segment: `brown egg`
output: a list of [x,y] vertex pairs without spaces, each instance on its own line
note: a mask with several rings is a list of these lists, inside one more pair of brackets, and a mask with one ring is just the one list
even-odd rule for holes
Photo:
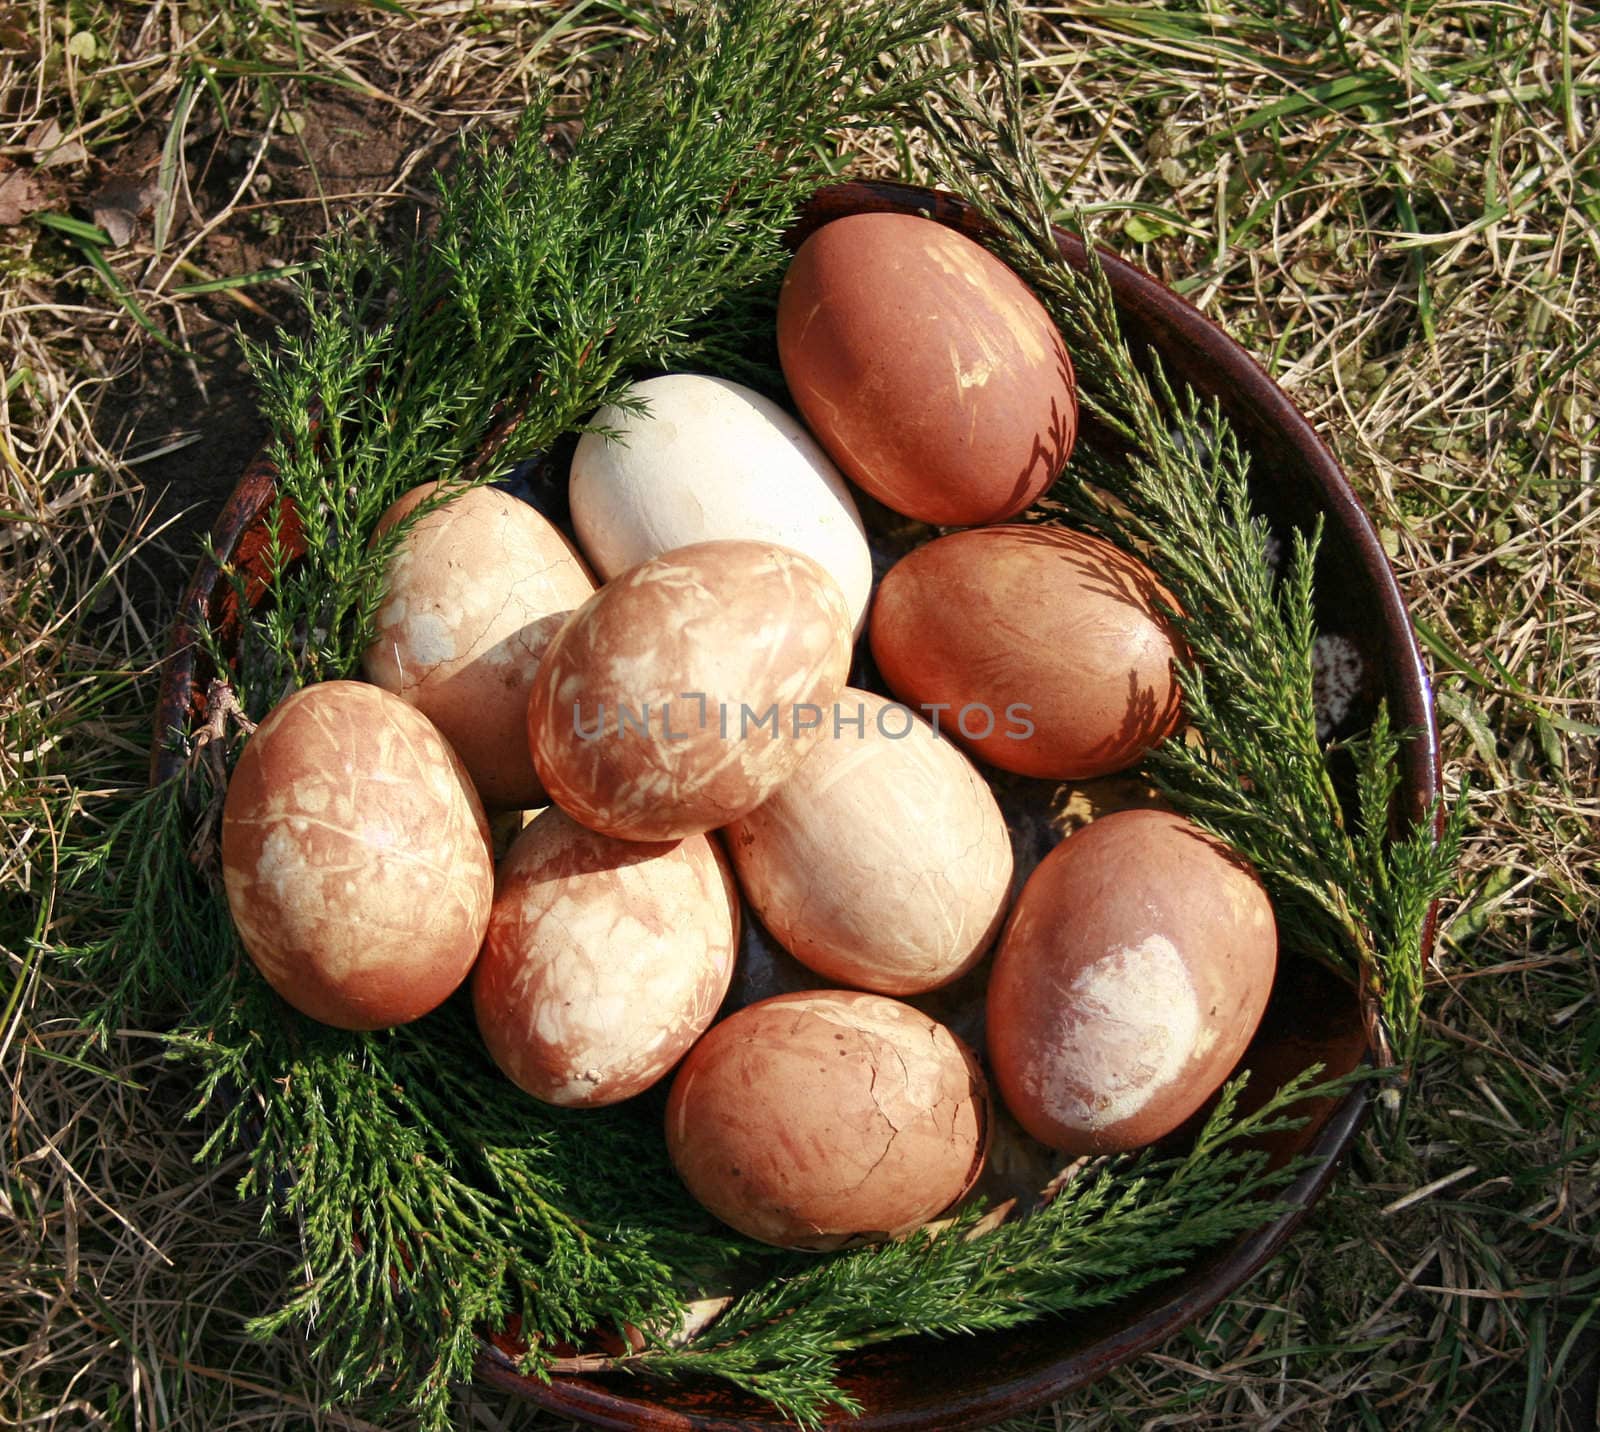
[[820,1250],[903,1235],[942,1213],[965,1194],[982,1170],[989,1130],[987,1090],[976,1060],[954,1035],[910,1006],[880,996],[846,991],[817,991],[779,996],[748,1007],[715,1025],[689,1054],[673,1083],[665,1121],[669,1153],[690,1192],[717,1217],[750,1236],[779,1246]]
[[[562,534],[531,506],[494,487],[476,487],[418,518],[407,530],[386,566],[386,595],[377,613],[375,635],[361,662],[368,679],[416,707],[436,725],[460,755],[485,803],[494,808],[523,808],[543,803],[543,794],[528,751],[526,717],[528,696],[543,650],[564,621],[595,590],[589,574]],[[383,534],[439,487],[429,482],[406,493],[380,517],[377,532]]]
[[912,215],[874,213],[847,216],[819,228],[801,247],[788,269],[780,295],[778,322],[779,353],[788,388],[809,427],[837,464],[867,492],[897,512],[931,523],[961,526],[1005,520],[1029,506],[1058,477],[1070,454],[1077,428],[1076,390],[1070,359],[1049,315],[1020,278],[984,248],[944,225]]
[[988,993],[987,1036],[990,1065],[1005,1105],[1031,1136],[1071,1154],[1105,1153],[1135,1148],[1166,1135],[1203,1104],[1234,1068],[1260,1021],[1274,981],[1277,944],[1272,907],[1254,873],[1241,858],[1182,818],[1160,811],[1130,810],[1103,817],[1065,840],[1045,858],[1023,889],[995,957]]
[[654,841],[701,833],[743,816],[789,776],[817,738],[826,709],[845,683],[853,645],[849,608],[835,581],[810,558],[768,542],[718,541],[690,545],[644,563],[615,578],[584,605],[550,645],[534,685],[527,713],[534,765],[552,800],[585,826],[624,839]]
[[495,1063],[522,1089],[547,1103],[588,1107],[613,1103],[643,1091],[669,1071],[711,1022],[731,979],[738,942],[738,896],[713,840],[703,835],[661,844],[621,841],[587,830],[553,807],[536,818],[516,840],[497,874],[493,914],[471,987],[478,1027]]
[[1176,605],[1144,565],[1102,539],[1054,525],[1010,525],[950,534],[914,550],[885,574],[873,605],[868,633],[874,659],[886,683],[904,702],[939,718],[939,729],[980,759],[1005,770],[1052,779],[1086,779],[1124,769],[1178,728],[1181,712],[1174,660],[1182,645],[1160,604]]
[[228,905],[245,948],[267,981],[291,1005],[315,1019],[345,1029],[374,1029],[410,1022],[436,1007],[464,980],[476,957],[489,919],[493,882],[488,827],[467,773],[449,745],[424,717],[397,697],[362,682],[334,681],[307,687],[285,699],[261,722],[244,749],[228,785],[222,825],[222,857]]
[[724,832],[742,887],[761,920],[787,950],[831,982],[897,995],[914,994],[950,983],[978,962],[999,932],[1010,891],[1012,851],[1004,819],[991,791],[969,760],[905,707],[868,692],[847,687],[827,714],[823,735],[790,778],[759,806]]

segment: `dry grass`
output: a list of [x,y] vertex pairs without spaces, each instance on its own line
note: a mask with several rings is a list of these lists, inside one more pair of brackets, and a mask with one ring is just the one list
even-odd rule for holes
[[[1469,786],[1476,827],[1444,933],[1406,1148],[1382,1150],[1370,1136],[1292,1249],[1244,1292],[1156,1353],[1019,1427],[1593,1427],[1600,1298],[1600,995],[1594,962],[1599,863],[1600,531],[1595,475],[1600,396],[1600,21],[1591,7],[1517,0],[1286,7],[1222,0],[1201,13],[1151,6],[1033,6],[1030,29],[1041,141],[1064,196],[1086,206],[1102,240],[1174,283],[1259,355],[1331,442],[1382,527],[1435,663],[1450,789]],[[48,947],[72,942],[72,912],[54,899],[61,833],[137,760],[150,665],[196,523],[180,509],[214,507],[258,435],[231,331],[265,332],[288,311],[284,283],[205,284],[294,263],[343,214],[402,223],[460,125],[504,122],[542,78],[570,64],[569,82],[642,20],[622,4],[412,3],[405,13],[274,0],[0,5],[0,747],[0,928],[10,979],[0,1001],[7,1132],[0,1168],[0,1425],[203,1429],[363,1427],[359,1406],[318,1412],[326,1391],[298,1343],[254,1344],[242,1329],[296,1274],[294,1246],[258,1235],[259,1208],[234,1199],[228,1170],[198,1171],[184,1085],[138,1030],[97,1051],[74,1032],[82,995]],[[550,1419],[464,1388],[462,1427],[551,1427]],[[100,223],[104,237],[7,213],[8,204]]]

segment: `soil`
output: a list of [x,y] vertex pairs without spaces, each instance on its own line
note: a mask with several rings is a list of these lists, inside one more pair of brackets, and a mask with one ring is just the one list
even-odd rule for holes
[[[386,102],[338,90],[304,98],[300,134],[212,124],[192,137],[186,155],[193,205],[176,215],[166,253],[179,252],[210,216],[228,210],[260,146],[266,146],[251,182],[224,219],[188,256],[210,277],[246,274],[311,260],[326,237],[353,215],[371,213],[375,196],[401,191],[383,206],[379,223],[389,239],[416,224],[427,202],[430,172],[450,161],[454,141],[423,121],[408,118]],[[97,428],[109,449],[134,454],[174,449],[140,463],[137,470],[148,492],[157,498],[156,521],[171,521],[165,545],[177,554],[170,569],[160,573],[161,586],[174,595],[197,558],[199,541],[243,469],[268,436],[242,341],[262,344],[303,327],[303,315],[295,288],[287,281],[262,283],[185,302],[180,333],[165,325],[187,353],[179,354],[148,341],[102,393]],[[105,191],[123,192],[158,163],[158,137],[135,136],[96,195],[78,203],[80,213]],[[151,216],[139,216],[135,242],[149,243]],[[194,282],[198,276],[186,269],[172,283]]]

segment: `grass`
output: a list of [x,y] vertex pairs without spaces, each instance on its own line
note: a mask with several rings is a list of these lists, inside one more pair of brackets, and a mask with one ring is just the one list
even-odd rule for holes
[[[1448,788],[1468,791],[1475,823],[1457,897],[1447,903],[1403,1144],[1365,1134],[1344,1174],[1287,1252],[1241,1293],[1157,1351],[1015,1428],[1574,1428],[1595,1425],[1600,1311],[1600,987],[1595,964],[1600,875],[1600,500],[1600,17],[1592,7],[1532,0],[1414,0],[1407,5],[1216,0],[1212,4],[1031,6],[1028,36],[1039,136],[1063,199],[1086,206],[1100,240],[1172,283],[1251,348],[1329,440],[1384,534],[1436,673]],[[460,125],[500,125],[552,74],[581,99],[591,65],[652,18],[649,4],[290,4],[285,0],[75,0],[69,7],[0,6],[0,172],[20,164],[54,219],[0,226],[0,923],[0,1052],[7,1112],[0,1174],[0,1425],[202,1429],[366,1427],[359,1405],[323,1411],[318,1369],[291,1339],[257,1345],[243,1329],[295,1277],[296,1248],[258,1233],[259,1208],[234,1198],[228,1170],[197,1172],[198,1131],[182,1122],[190,1091],[137,1029],[94,1049],[75,1030],[83,997],[54,953],[88,917],[57,895],[64,832],[88,830],[138,770],[162,626],[194,541],[257,433],[231,333],[267,331],[287,309],[282,275],[340,217],[402,225]],[[558,1425],[485,1390],[461,1389],[459,1425],[487,1429]],[[124,242],[103,221],[108,175],[151,190]],[[902,158],[893,140],[853,161],[886,172]]]

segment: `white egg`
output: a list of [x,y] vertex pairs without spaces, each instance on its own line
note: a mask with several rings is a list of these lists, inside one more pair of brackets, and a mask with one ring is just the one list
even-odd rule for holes
[[586,433],[577,444],[570,475],[570,509],[580,545],[597,572],[605,579],[673,549],[709,540],[746,539],[779,543],[814,559],[835,579],[848,601],[854,631],[860,632],[871,589],[871,560],[860,516],[845,479],[797,419],[763,396],[728,380],[676,373],[636,383],[628,394],[649,404],[644,414],[609,406],[596,413],[593,425],[619,436]]

